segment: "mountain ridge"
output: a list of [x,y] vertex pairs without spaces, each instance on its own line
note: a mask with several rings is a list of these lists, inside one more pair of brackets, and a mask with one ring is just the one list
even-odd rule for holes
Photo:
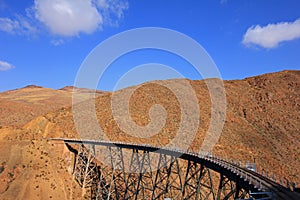
[[[300,71],[284,71],[276,73],[268,74],[237,80],[223,81],[226,92],[227,107],[225,123],[221,136],[213,149],[213,154],[230,159],[243,162],[256,162],[259,170],[274,174],[277,179],[286,178],[299,184],[300,176],[299,166],[300,144]],[[70,104],[35,117],[23,125],[15,128],[6,124],[0,128],[0,141],[2,145],[0,149],[0,160],[5,162],[0,164],[5,169],[0,175],[0,188],[6,188],[5,191],[0,191],[0,199],[14,199],[17,191],[23,191],[23,197],[20,192],[19,198],[42,199],[48,199],[50,195],[54,198],[74,198],[83,199],[80,188],[72,180],[71,172],[72,166],[63,145],[50,143],[43,139],[57,137],[80,138],[73,116],[71,101]],[[159,85],[167,81],[154,81],[123,89],[114,93],[109,92],[95,97],[95,109],[98,122],[109,140],[142,143],[164,146],[173,141],[180,126],[181,115],[178,101],[171,91]],[[130,99],[129,106],[130,116],[133,122],[143,127],[148,125],[151,120],[150,108],[156,104],[162,105],[166,111],[166,122],[162,129],[156,134],[148,137],[138,137],[129,134],[120,129],[111,109],[112,97],[116,94],[128,93],[129,89],[134,91]],[[208,130],[211,114],[211,100],[205,81],[179,80],[168,80],[168,84],[175,83],[180,86],[182,81],[189,81],[197,96],[200,112],[200,123],[194,139],[190,145],[190,150],[198,152]],[[85,104],[89,103],[84,101],[79,104],[84,112],[90,113]],[[88,119],[81,118],[80,125],[90,126]],[[161,121],[163,116],[155,116]],[[13,172],[15,176],[9,176]]]

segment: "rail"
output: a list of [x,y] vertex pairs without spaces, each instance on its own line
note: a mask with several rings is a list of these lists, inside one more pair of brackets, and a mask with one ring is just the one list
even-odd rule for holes
[[[225,174],[229,177],[233,177],[238,178],[243,181],[243,184],[247,183],[249,186],[248,188],[251,193],[251,188],[257,190],[252,194],[256,194],[258,192],[269,192],[275,195],[279,199],[300,199],[300,194],[296,192],[291,191],[290,188],[284,186],[256,172],[249,169],[243,167],[238,163],[234,163],[219,157],[211,155],[207,153],[196,153],[189,151],[185,151],[181,149],[177,148],[172,148],[156,146],[152,146],[147,144],[137,144],[111,141],[91,140],[70,139],[66,138],[51,138],[47,140],[56,141],[63,141],[64,143],[73,144],[94,145],[98,145],[112,147],[117,147],[129,149],[135,149],[158,153],[175,156],[185,160],[191,160],[205,165],[215,171]],[[272,197],[269,198],[272,199]]]

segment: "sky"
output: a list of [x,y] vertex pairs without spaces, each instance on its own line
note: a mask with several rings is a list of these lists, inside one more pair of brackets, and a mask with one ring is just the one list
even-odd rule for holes
[[[294,0],[160,0],[33,0],[0,0],[0,92],[23,87],[32,84],[57,89],[74,84],[84,62],[98,45],[125,31],[148,27],[154,27],[172,30],[185,35],[200,44],[214,62],[223,80],[242,79],[246,77],[285,70],[300,70],[300,0]],[[112,90],[154,79],[165,79],[181,77],[192,79],[202,79],[201,75],[190,62],[174,53],[156,49],[145,48],[120,55],[109,66],[105,66],[105,73],[99,78],[98,89],[105,90]],[[107,52],[103,52],[97,56],[99,63],[107,57],[109,53],[122,47],[114,45]],[[170,39],[170,45],[184,46],[181,42]],[[131,39],[127,42],[132,43],[141,38]],[[150,39],[160,35],[149,35]]]

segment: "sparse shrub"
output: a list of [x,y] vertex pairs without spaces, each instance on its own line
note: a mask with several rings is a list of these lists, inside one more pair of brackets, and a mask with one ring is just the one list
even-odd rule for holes
[[10,178],[13,178],[14,176],[14,172],[9,172],[8,174]]

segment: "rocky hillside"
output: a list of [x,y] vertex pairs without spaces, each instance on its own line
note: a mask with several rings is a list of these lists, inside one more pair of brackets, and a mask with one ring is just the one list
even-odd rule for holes
[[[183,82],[188,81],[196,92],[200,113],[199,122],[194,139],[190,141],[185,141],[187,137],[180,137],[181,143],[190,143],[189,150],[199,151],[209,127],[211,119],[211,101],[209,92],[204,81],[174,80],[156,81],[125,89],[112,93],[105,93],[95,98],[96,124],[92,124],[88,116],[92,114],[93,110],[86,101],[78,104],[80,118],[74,123],[72,108],[66,107],[38,116],[23,126],[15,127],[7,126],[0,128],[0,158],[0,199],[46,199],[53,198],[76,199],[85,197],[72,178],[71,174],[72,168],[71,158],[62,144],[54,144],[42,138],[61,137],[80,137],[105,138],[111,140],[144,143],[163,146],[171,144],[175,141],[180,131],[186,132],[190,128],[181,124],[181,120],[186,114],[181,112],[182,106],[188,108],[189,101],[182,104],[173,92],[163,85],[175,85],[178,90],[185,91]],[[258,170],[264,170],[275,174],[277,178],[284,177],[300,184],[300,157],[300,119],[300,71],[284,71],[240,80],[224,81],[227,105],[225,124],[220,137],[213,149],[213,153],[233,160],[257,162]],[[129,122],[123,117],[129,111],[128,119],[145,131],[139,135],[131,129],[134,125],[127,127],[126,131],[120,128],[120,123]],[[123,109],[122,102],[130,93],[129,110]],[[151,119],[158,123],[163,122],[161,129],[151,125]],[[85,130],[86,135],[78,134],[75,125]],[[95,134],[99,128],[99,124],[103,131],[102,135]],[[186,111],[193,117],[197,111]],[[190,94],[186,93],[187,99],[191,99]],[[111,109],[113,103],[116,109]],[[121,111],[117,115],[114,111]]]
[[[39,86],[33,85],[28,85],[26,87],[14,90],[12,90],[0,93],[0,126],[5,126],[10,125],[20,127],[24,125],[33,119],[39,116],[58,109],[62,107],[67,107],[71,105],[72,101],[72,94],[74,89],[82,94],[82,96],[91,93],[91,90],[74,88],[73,86],[69,86],[56,90],[48,88],[44,88]],[[97,91],[97,95],[98,94],[104,93],[100,91]]]

